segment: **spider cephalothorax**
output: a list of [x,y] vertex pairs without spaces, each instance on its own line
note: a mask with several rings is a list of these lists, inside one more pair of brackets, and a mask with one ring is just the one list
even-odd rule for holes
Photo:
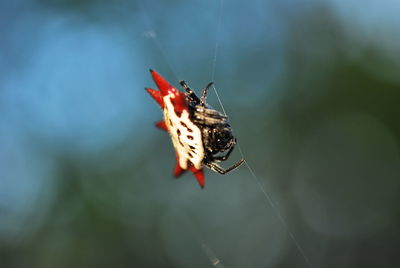
[[159,104],[163,108],[164,114],[164,120],[157,123],[155,125],[169,132],[176,152],[177,163],[175,168],[174,175],[177,176],[181,175],[184,171],[189,170],[193,172],[201,187],[204,187],[204,182],[203,165],[221,174],[225,174],[241,165],[244,161],[243,159],[227,169],[223,168],[216,163],[227,160],[236,143],[236,139],[233,135],[227,118],[228,117],[213,109],[206,104],[206,98],[208,90],[212,83],[209,83],[202,93],[201,99],[197,97],[184,81],[179,82],[187,93],[180,92],[156,72],[150,69],[153,78],[159,89],[157,90],[146,88],[149,93]]

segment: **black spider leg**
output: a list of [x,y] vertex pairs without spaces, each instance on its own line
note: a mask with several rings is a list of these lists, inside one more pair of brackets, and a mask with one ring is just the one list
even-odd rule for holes
[[182,80],[179,82],[181,86],[185,89],[187,97],[188,97],[191,102],[194,102],[194,105],[198,105],[200,102],[200,100],[194,92],[187,84],[184,80]]
[[200,99],[200,104],[201,106],[205,106],[205,104],[209,88],[213,85],[213,82],[210,82],[203,91]]
[[[224,161],[228,159],[230,155],[234,148],[234,146],[233,146],[232,146],[227,153],[223,156],[211,156],[210,158],[211,162],[207,162],[204,164],[212,170],[218,173],[223,175],[235,169],[241,165],[244,161],[244,159],[242,159],[236,163],[232,166],[226,169],[223,168],[213,161]],[[237,143],[236,138],[233,145]]]
[[213,162],[206,162],[205,165],[212,170],[222,175],[223,175],[239,167],[244,161],[244,159],[241,159],[241,160],[230,167],[226,169],[223,168],[217,164]]

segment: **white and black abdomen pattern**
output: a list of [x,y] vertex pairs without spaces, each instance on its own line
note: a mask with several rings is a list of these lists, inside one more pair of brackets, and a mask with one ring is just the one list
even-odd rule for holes
[[204,156],[204,150],[202,140],[202,134],[200,129],[190,120],[190,116],[188,110],[183,110],[179,116],[175,111],[174,105],[171,100],[171,95],[168,95],[163,98],[164,102],[164,118],[167,126],[175,149],[178,154],[178,158],[179,164],[182,169],[188,169],[188,162],[189,160],[196,169],[201,169]]

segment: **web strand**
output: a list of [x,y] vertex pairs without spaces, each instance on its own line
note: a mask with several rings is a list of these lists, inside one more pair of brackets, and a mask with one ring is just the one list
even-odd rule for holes
[[[247,168],[268,202],[281,223],[296,247],[299,252],[302,256],[307,264],[308,267],[313,267],[311,263],[307,257],[303,249],[293,233],[290,229],[286,221],[275,204],[275,203],[270,195],[265,189],[261,183],[261,180],[257,177],[255,173],[248,163],[244,155],[240,145],[239,142],[237,144],[241,157],[244,161],[244,163],[246,167]],[[226,115],[226,112],[215,87],[213,87],[217,97],[219,103],[225,115]]]
[[168,69],[170,70],[174,77],[174,81],[178,81],[178,77],[174,67],[172,65],[168,59],[159,39],[157,36],[157,32],[149,29],[153,29],[150,22],[150,18],[144,5],[144,3],[141,3],[141,8],[142,12],[145,16],[145,22],[146,26],[148,29],[144,34],[144,36],[152,40],[156,46],[158,51],[159,51],[163,60],[167,65]]
[[186,215],[180,214],[181,220],[181,222],[185,223],[186,226],[191,234],[191,235],[195,240],[198,245],[200,245],[201,249],[208,260],[213,267],[220,268],[226,268],[221,260],[215,253],[204,241],[201,237],[202,237],[199,232],[195,227],[192,221]]
[[[257,176],[245,158],[239,143],[237,145],[242,158],[246,167],[262,192],[264,196],[273,210],[277,217],[284,227],[290,238],[305,261],[308,267],[313,267],[300,244],[293,233],[290,229],[286,221],[275,204],[275,203],[270,195],[265,189],[261,183],[261,180]],[[212,62],[211,81],[213,81],[215,77],[216,67],[218,55],[219,43],[220,42],[219,38],[221,29],[223,9],[224,1],[220,0],[217,31],[217,35],[214,49],[214,53]],[[191,227],[191,232],[195,238],[212,265],[215,267],[222,268],[224,267],[213,251],[200,239],[198,231]],[[176,73],[165,54],[159,39],[157,37],[155,32],[148,32],[152,34],[147,36],[154,41],[164,60],[175,77],[175,80],[178,81]],[[226,111],[215,86],[212,86],[220,106],[225,116],[227,115]],[[146,17],[146,23],[149,29],[151,29],[150,25],[149,16],[144,8],[142,6],[143,12]],[[191,224],[185,216],[186,222],[190,228]]]
[[221,108],[225,116],[227,116],[225,109],[222,103],[218,93],[213,83],[213,86],[212,86],[218,101]]
[[[295,237],[292,231],[290,230],[286,221],[283,217],[272,198],[265,189],[261,183],[260,179],[256,175],[252,168],[250,166],[245,158],[242,150],[239,143],[237,144],[242,159],[244,159],[244,163],[247,168],[256,182],[270,205],[287,232],[297,249],[304,259],[308,266],[309,267],[313,267],[305,254],[303,249]],[[211,81],[213,81],[215,76],[218,51],[220,39],[219,39],[221,28],[222,23],[223,5],[223,0],[220,0],[220,3],[218,19],[217,34],[215,46],[214,51],[214,55],[212,63]],[[227,116],[227,114],[223,104],[220,98],[216,88],[213,83],[213,86],[212,86],[220,106],[225,116]]]
[[245,158],[242,150],[239,143],[237,145],[241,156],[244,161],[244,163],[247,168],[258,185],[274,212],[277,216],[280,222],[281,222],[289,236],[307,264],[308,267],[313,267],[311,263],[307,257],[303,249],[291,230],[290,229],[286,221],[275,204],[275,203],[270,195],[265,189],[261,183],[260,179],[258,178],[253,170],[250,166]]
[[[223,8],[224,4],[223,0],[220,0],[219,12],[218,17],[218,22],[216,36],[216,40],[214,50],[214,55],[212,63],[212,70],[211,77],[211,81],[214,81],[216,66],[218,51],[220,39],[219,38],[221,29],[222,21]],[[216,92],[215,88],[214,86],[214,91]]]
[[[295,237],[292,231],[290,230],[286,221],[283,217],[272,198],[265,189],[261,183],[260,179],[256,175],[252,168],[250,166],[245,158],[242,150],[239,143],[237,144],[242,159],[244,159],[244,163],[247,168],[258,185],[262,192],[265,197],[280,221],[283,225],[297,249],[302,256],[309,267],[313,267],[306,256],[303,249]],[[219,39],[221,28],[222,23],[223,5],[224,5],[223,0],[220,0],[220,3],[218,19],[217,34],[215,46],[214,51],[214,55],[212,63],[211,81],[213,81],[215,76],[218,51],[220,39]],[[216,88],[213,83],[213,86],[212,86],[220,106],[225,116],[227,116],[226,111]]]
[[[283,226],[299,252],[302,256],[307,264],[307,266],[311,268],[312,266],[303,249],[300,245],[298,241],[291,230],[290,229],[286,221],[275,204],[275,203],[270,195],[265,189],[261,183],[261,180],[257,177],[255,173],[248,163],[238,142],[237,145],[242,159],[244,159],[244,163],[245,165],[256,182],[276,215]],[[215,92],[219,103],[225,115],[226,115],[226,111],[225,111],[224,107],[215,87],[213,87],[213,88]]]
[[[214,81],[215,75],[216,67],[218,52],[219,44],[220,40],[219,38],[221,29],[222,21],[223,8],[224,4],[223,0],[220,0],[219,12],[218,19],[217,32],[216,36],[216,40],[214,50],[214,55],[212,63],[211,80],[212,81]],[[225,109],[222,103],[218,93],[214,85],[214,83],[212,86],[220,106],[221,106],[223,112],[226,117],[227,115]]]

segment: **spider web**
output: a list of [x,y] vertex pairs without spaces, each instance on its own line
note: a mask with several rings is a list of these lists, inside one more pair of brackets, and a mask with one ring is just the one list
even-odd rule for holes
[[[240,155],[244,160],[244,164],[259,189],[263,195],[266,202],[272,209],[275,215],[299,253],[302,257],[307,267],[313,267],[304,250],[295,235],[291,230],[286,219],[282,214],[275,201],[266,189],[270,187],[263,186],[260,178],[256,174],[254,170],[245,158],[244,154],[239,142],[237,144]],[[184,213],[178,211],[178,216],[182,222],[184,222],[186,227],[209,261],[212,266],[221,268],[225,267],[222,260],[218,257],[216,253],[202,237],[195,223]],[[220,37],[222,29],[223,20],[223,16],[225,5],[224,0],[219,0],[217,5],[213,6],[213,8],[218,10],[216,25],[216,36],[213,51],[213,55],[211,65],[211,81],[214,81],[217,69],[218,57],[220,46]],[[158,51],[163,59],[163,61],[167,66],[173,77],[173,81],[179,81],[179,76],[169,57],[167,50],[163,45],[155,30],[145,31],[144,36],[152,41]],[[146,6],[142,3],[141,9],[145,17],[146,25],[149,29],[153,29],[152,21]],[[212,87],[224,115],[227,115],[227,113],[217,89],[213,83]]]

